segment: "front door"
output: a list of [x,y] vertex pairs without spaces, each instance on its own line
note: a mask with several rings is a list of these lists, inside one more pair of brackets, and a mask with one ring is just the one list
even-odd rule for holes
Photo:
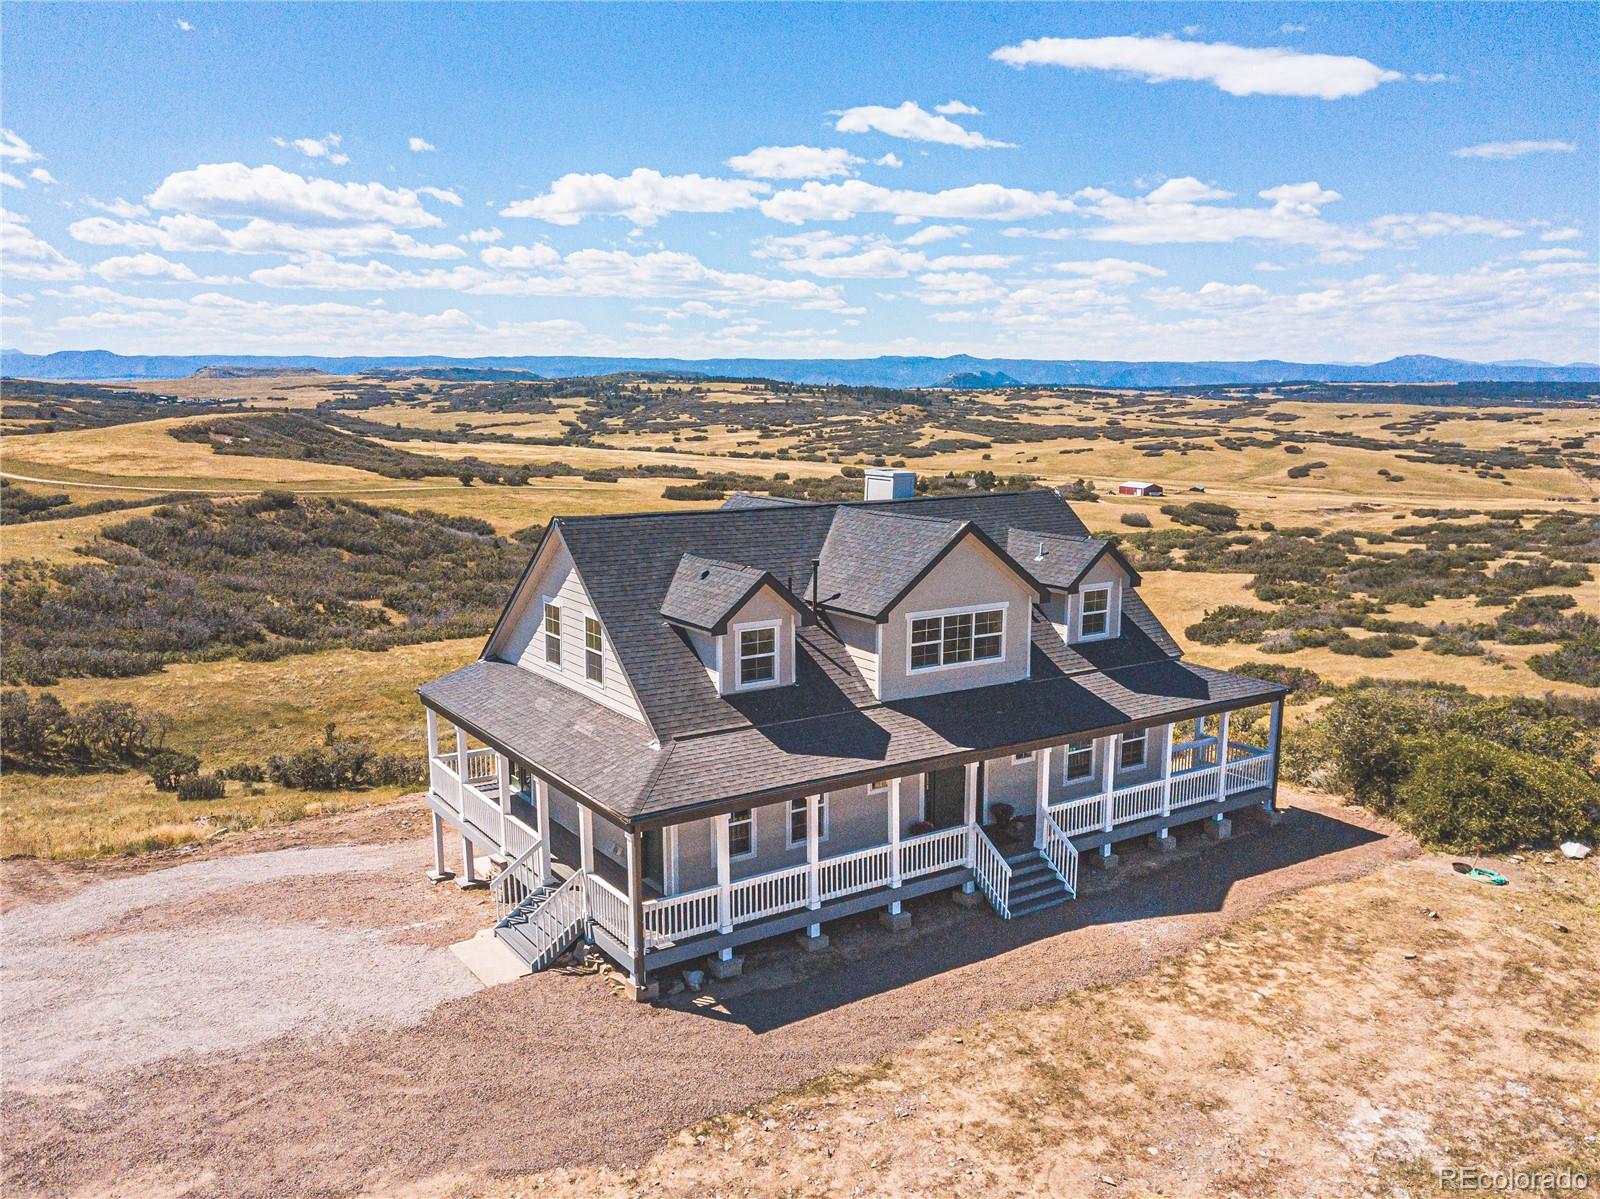
[[952,827],[964,823],[965,791],[964,768],[954,767],[928,773],[925,778],[924,818],[937,829]]

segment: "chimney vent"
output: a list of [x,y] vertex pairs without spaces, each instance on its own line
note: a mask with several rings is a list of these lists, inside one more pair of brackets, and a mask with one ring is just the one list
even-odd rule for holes
[[868,468],[865,472],[864,500],[879,501],[909,499],[915,496],[916,473],[912,470],[884,468]]

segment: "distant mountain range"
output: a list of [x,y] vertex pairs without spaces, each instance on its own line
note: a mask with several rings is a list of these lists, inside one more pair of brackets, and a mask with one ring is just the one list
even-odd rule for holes
[[60,351],[43,356],[0,349],[0,375],[38,379],[116,380],[184,378],[202,370],[258,373],[275,367],[343,375],[408,367],[505,369],[554,378],[628,372],[652,372],[777,380],[797,383],[897,387],[984,387],[1018,385],[1066,385],[1123,388],[1145,388],[1309,382],[1394,383],[1509,382],[1600,383],[1600,363],[1557,365],[1534,361],[1483,363],[1421,355],[1399,357],[1373,364],[1296,363],[1276,360],[1195,362],[993,359],[966,356],[845,359],[702,359],[548,356],[459,358],[428,355],[398,357],[259,356],[255,355],[125,356],[106,351]]

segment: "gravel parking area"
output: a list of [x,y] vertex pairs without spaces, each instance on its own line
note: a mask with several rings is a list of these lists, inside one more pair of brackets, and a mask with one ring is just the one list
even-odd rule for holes
[[758,1101],[832,1068],[869,1062],[932,1032],[1138,974],[1293,889],[1357,876],[1416,847],[1358,812],[1287,794],[1292,809],[1274,829],[1240,818],[1235,839],[1027,920],[1006,922],[935,896],[910,905],[919,929],[894,938],[865,918],[837,929],[835,951],[809,959],[792,947],[757,952],[739,985],[644,1007],[613,997],[590,975],[556,970],[483,991],[442,947],[488,922],[485,898],[425,883],[426,841],[267,851],[88,883],[67,898],[15,906],[4,920],[5,1188],[12,1195],[323,1195],[433,1193],[495,1175],[640,1160],[684,1124]]

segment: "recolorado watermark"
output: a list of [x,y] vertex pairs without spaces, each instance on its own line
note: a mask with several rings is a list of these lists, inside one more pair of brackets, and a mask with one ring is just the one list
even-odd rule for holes
[[1451,1166],[1438,1169],[1438,1180],[1441,1188],[1467,1192],[1515,1194],[1520,1193],[1574,1194],[1589,1191],[1592,1180],[1587,1173],[1567,1167],[1544,1169],[1499,1169],[1474,1166]]

